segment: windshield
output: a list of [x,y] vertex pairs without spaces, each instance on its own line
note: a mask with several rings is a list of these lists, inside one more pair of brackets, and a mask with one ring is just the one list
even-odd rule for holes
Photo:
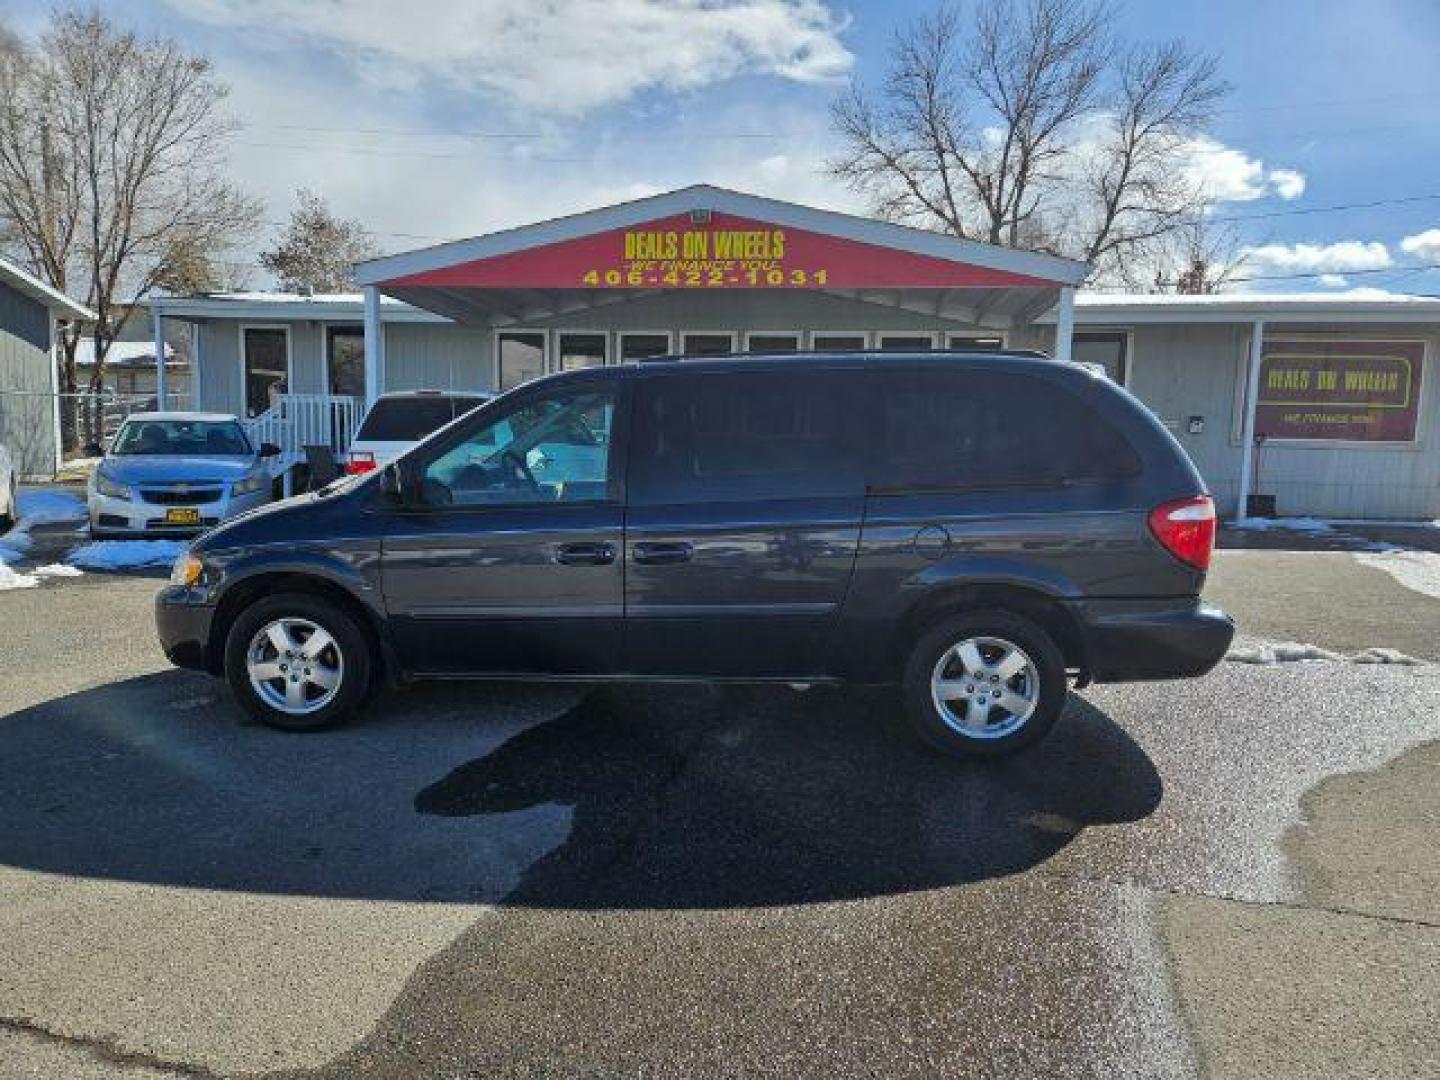
[[170,420],[145,420],[126,423],[118,433],[110,452],[115,455],[211,455],[250,456],[253,452],[240,424],[236,421]]
[[484,404],[487,399],[471,396],[426,395],[409,397],[383,398],[377,401],[366,416],[356,435],[356,441],[417,441],[432,433],[453,420]]

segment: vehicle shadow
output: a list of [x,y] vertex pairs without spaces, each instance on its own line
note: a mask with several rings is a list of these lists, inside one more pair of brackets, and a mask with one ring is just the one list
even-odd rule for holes
[[0,718],[0,863],[50,873],[189,887],[370,899],[488,902],[559,907],[708,907],[799,903],[890,894],[1015,873],[1050,857],[1086,826],[1142,819],[1159,804],[1162,782],[1144,751],[1099,710],[1075,697],[1051,738],[1020,758],[991,765],[954,762],[920,747],[903,729],[889,695],[836,689],[623,687],[584,691],[561,687],[464,684],[386,696],[358,724],[316,736],[288,736],[242,722],[223,685],[192,672],[168,671],[84,691]]

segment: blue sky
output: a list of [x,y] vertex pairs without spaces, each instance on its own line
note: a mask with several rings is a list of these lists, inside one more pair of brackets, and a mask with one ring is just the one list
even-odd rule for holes
[[[244,126],[231,152],[235,177],[267,202],[270,220],[282,221],[299,186],[320,190],[341,213],[364,220],[387,250],[494,229],[704,180],[844,210],[863,210],[863,201],[824,174],[823,162],[835,149],[827,107],[849,78],[878,79],[896,28],[931,9],[930,0],[488,0],[471,3],[409,0],[110,0],[102,8],[118,23],[174,36],[211,57],[232,89],[231,109]],[[1440,194],[1440,3],[1432,0],[1216,0],[1203,4],[1133,0],[1117,4],[1122,32],[1132,39],[1180,38],[1217,54],[1234,91],[1210,132],[1214,141],[1201,166],[1228,197],[1216,213],[1238,221],[1255,275],[1346,270],[1340,277],[1264,282],[1269,290],[1370,287],[1440,293],[1440,273],[1396,269],[1440,260],[1440,198],[1313,214],[1329,206]],[[43,27],[51,0],[6,0],[0,15],[27,37]]]

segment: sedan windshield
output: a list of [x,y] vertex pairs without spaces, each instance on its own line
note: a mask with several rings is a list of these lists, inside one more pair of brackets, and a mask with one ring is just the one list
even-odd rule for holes
[[234,421],[174,420],[145,420],[126,422],[116,437],[110,453],[116,455],[217,455],[246,456],[253,452],[242,428]]

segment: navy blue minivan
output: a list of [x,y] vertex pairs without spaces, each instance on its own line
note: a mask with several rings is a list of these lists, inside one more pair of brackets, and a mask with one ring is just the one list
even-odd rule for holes
[[1069,683],[1200,676],[1222,659],[1234,633],[1231,619],[1199,601],[1215,535],[1215,508],[1197,471],[1168,431],[1140,402],[1099,374],[1036,354],[939,352],[670,359],[563,373],[525,384],[458,419],[382,470],[253,512],[205,533],[179,561],[156,606],[160,640],[173,663],[225,675],[241,703],[263,722],[289,730],[317,730],[352,715],[376,682],[437,678],[837,681],[897,684],[915,731],[938,749],[965,756],[1003,756],[1043,738],[1059,716]]

